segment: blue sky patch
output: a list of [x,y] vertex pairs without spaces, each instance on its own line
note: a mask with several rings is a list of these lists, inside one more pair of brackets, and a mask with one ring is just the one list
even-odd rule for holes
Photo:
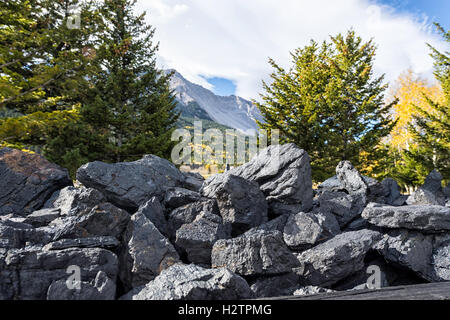
[[212,91],[217,95],[224,96],[234,95],[236,91],[236,86],[234,82],[228,79],[219,77],[212,77],[210,78],[204,77],[208,82],[209,83],[214,87]]
[[420,17],[425,14],[429,18],[428,22],[438,22],[446,29],[450,28],[450,0],[376,0],[376,2],[384,4],[389,5],[394,8],[398,11],[404,13],[410,13],[416,15]]

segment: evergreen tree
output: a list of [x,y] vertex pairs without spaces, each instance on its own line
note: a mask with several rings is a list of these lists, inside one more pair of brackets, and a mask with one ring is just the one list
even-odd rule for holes
[[[429,45],[432,51],[431,55],[435,62],[435,70],[434,75],[442,87],[444,93],[444,97],[441,101],[425,96],[429,106],[427,109],[415,104],[415,107],[418,114],[413,116],[413,120],[410,124],[410,129],[413,135],[413,139],[417,143],[418,147],[413,150],[405,151],[405,161],[407,167],[419,166],[424,168],[424,174],[420,175],[420,184],[429,172],[436,168],[443,176],[445,182],[450,182],[450,56],[448,52],[443,53]],[[445,41],[450,42],[450,33],[445,31],[439,24],[435,24],[444,37]]]
[[[95,33],[97,12],[93,8],[92,1],[85,1],[75,7],[79,1],[71,0],[53,1],[49,0],[13,0],[0,2],[0,67],[1,71],[0,82],[0,145],[8,145],[39,149],[48,142],[48,129],[54,125],[63,126],[65,121],[73,121],[83,92],[88,85],[87,77],[92,71],[91,59],[86,55],[87,49],[93,46],[91,34]],[[72,17],[79,18],[79,27],[72,28]],[[77,8],[77,16],[70,10]]]
[[398,103],[394,107],[392,111],[392,117],[398,120],[395,126],[387,137],[378,148],[384,150],[385,156],[369,174],[378,178],[390,177],[395,179],[403,189],[409,193],[413,191],[415,186],[421,185],[430,171],[422,164],[409,155],[418,153],[418,146],[410,129],[413,116],[421,116],[416,107],[418,107],[428,112],[433,112],[433,108],[429,104],[428,99],[435,101],[443,101],[444,95],[442,88],[439,83],[432,83],[415,75],[411,70],[408,70],[401,74],[392,87],[390,99],[398,99]]
[[401,153],[393,149],[387,158],[395,160],[394,164],[391,164],[389,176],[395,179],[404,190],[408,193],[412,193],[416,188],[424,183],[425,179],[430,172],[431,171],[429,165],[421,161],[421,154],[423,150],[416,144],[414,144],[407,150],[403,150]]
[[178,115],[174,110],[176,106],[175,97],[169,87],[170,75],[156,68],[155,54],[158,48],[152,41],[155,29],[145,23],[145,14],[135,15],[134,10],[135,0],[110,0],[104,2],[101,11],[103,30],[98,34],[101,45],[97,50],[96,59],[101,68],[91,79],[91,87],[87,93],[80,110],[80,123],[76,126],[64,129],[66,136],[70,131],[83,133],[74,144],[65,144],[64,133],[56,130],[54,139],[51,143],[53,152],[46,152],[51,159],[63,159],[73,172],[82,162],[96,160],[115,162],[136,160],[149,153],[168,158],[174,144],[171,140],[171,135],[175,127]]
[[[293,66],[287,71],[280,67],[271,59],[270,64],[276,69],[271,75],[273,82],[269,84],[262,82],[266,93],[261,95],[262,103],[255,102],[263,116],[264,122],[258,123],[262,129],[279,129],[281,142],[293,142],[308,152],[312,158],[313,180],[322,181],[334,174],[336,165],[342,160],[349,160],[358,168],[369,165],[366,161],[376,161],[384,156],[384,152],[379,152],[376,148],[382,138],[388,134],[395,123],[389,119],[388,112],[396,102],[388,105],[384,104],[384,93],[388,86],[383,83],[384,76],[373,77],[373,64],[376,48],[372,41],[364,43],[351,29],[345,37],[340,34],[331,38],[330,42],[324,42],[320,45],[313,41],[308,46],[298,49],[292,54]],[[369,153],[371,157],[361,156]]]

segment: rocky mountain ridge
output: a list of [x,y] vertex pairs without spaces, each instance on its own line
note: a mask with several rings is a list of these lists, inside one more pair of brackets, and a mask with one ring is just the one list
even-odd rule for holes
[[253,103],[240,97],[234,95],[228,96],[218,96],[211,91],[199,85],[193,83],[184,78],[182,75],[175,70],[168,70],[165,72],[174,72],[170,82],[171,89],[174,89],[178,104],[178,108],[184,117],[213,121],[220,124],[240,131],[247,134],[254,133],[258,129],[255,119],[262,121],[259,111]]

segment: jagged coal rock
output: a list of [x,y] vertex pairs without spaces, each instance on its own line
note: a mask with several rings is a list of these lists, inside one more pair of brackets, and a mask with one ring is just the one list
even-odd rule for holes
[[144,286],[136,289],[123,296],[121,300],[224,300],[247,299],[252,297],[252,292],[244,279],[225,268],[213,269],[208,269],[192,264],[188,265],[180,264],[175,264],[161,273],[158,277]]
[[[78,182],[72,184],[66,170],[52,164],[39,155],[6,148],[0,150],[0,300],[101,300],[122,299],[143,300],[166,299],[240,299],[317,294],[334,291],[371,289],[367,270],[377,265],[383,273],[382,286],[450,281],[450,186],[443,188],[441,174],[432,171],[424,183],[413,195],[402,194],[396,180],[387,178],[380,182],[360,174],[350,162],[344,160],[336,167],[336,174],[313,190],[309,154],[293,144],[266,147],[248,163],[204,180],[199,174],[182,172],[167,160],[151,155],[133,162],[112,163],[94,162],[83,165],[77,172]],[[69,267],[78,267],[80,271],[79,288],[75,289],[67,285],[70,278]]]

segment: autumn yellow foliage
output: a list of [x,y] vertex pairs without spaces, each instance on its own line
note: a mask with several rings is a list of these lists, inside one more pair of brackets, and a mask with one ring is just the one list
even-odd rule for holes
[[392,130],[388,141],[392,148],[397,151],[408,150],[413,142],[412,134],[407,126],[412,120],[412,116],[417,112],[414,106],[417,106],[428,112],[433,112],[425,97],[426,96],[437,102],[441,102],[445,98],[441,86],[437,83],[431,83],[428,81],[417,76],[412,70],[408,70],[399,76],[396,82],[391,89],[390,95],[392,99],[398,98],[399,102],[394,107],[393,116],[398,119],[396,126]]

